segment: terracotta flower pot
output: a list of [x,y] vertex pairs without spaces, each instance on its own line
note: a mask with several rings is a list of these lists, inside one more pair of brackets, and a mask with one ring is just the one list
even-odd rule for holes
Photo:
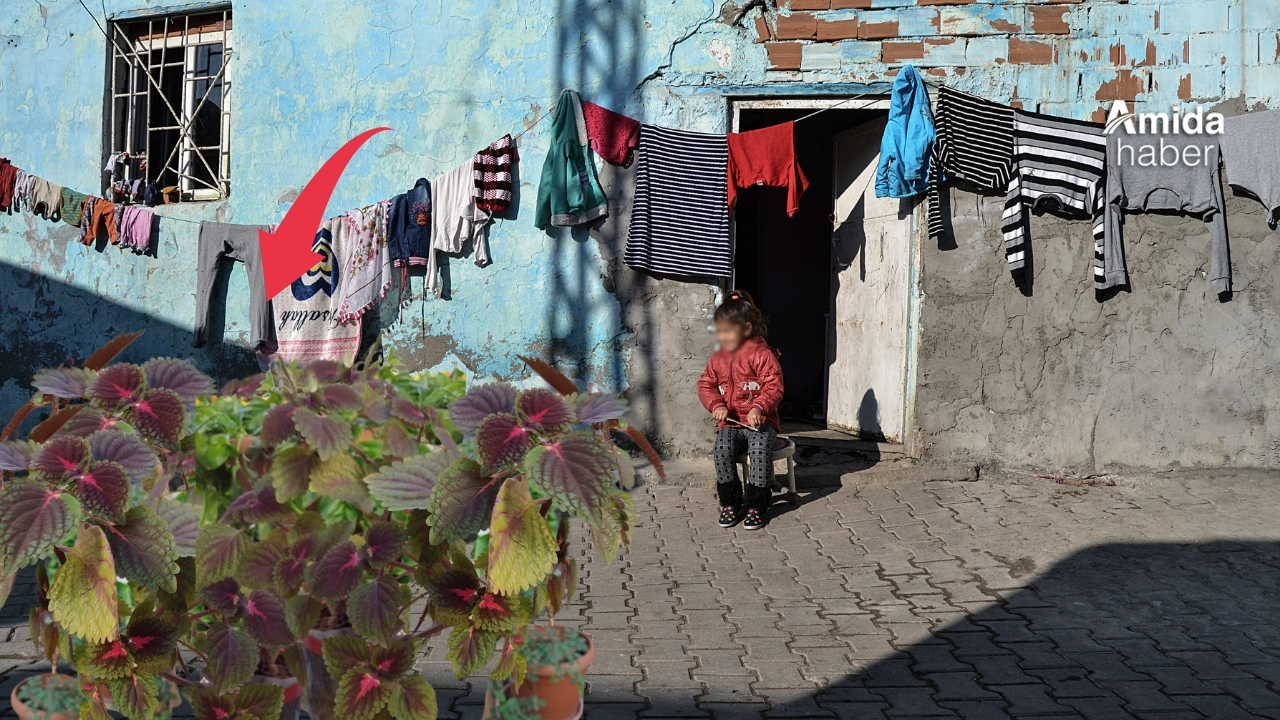
[[[544,702],[539,711],[544,720],[578,720],[583,715],[583,695],[575,677],[584,675],[594,658],[594,645],[590,638],[584,635],[588,645],[587,651],[572,663],[573,673],[569,672],[566,662],[557,666],[543,665],[529,665],[525,681],[516,691],[516,696],[521,698],[536,697]],[[491,693],[486,692],[484,718],[490,720],[494,701]]]
[[313,630],[303,639],[304,656],[308,672],[308,680],[305,693],[305,706],[311,720],[337,720],[334,708],[337,680],[329,675],[325,666],[322,653],[322,641],[331,637],[355,634],[351,627],[332,630]]
[[30,707],[19,699],[19,690],[29,683],[36,682],[43,686],[48,684],[52,678],[66,679],[73,687],[77,684],[75,679],[69,676],[53,673],[29,677],[16,685],[11,693],[11,706],[20,720],[74,720],[78,720],[78,711],[70,713],[60,713],[44,714]]

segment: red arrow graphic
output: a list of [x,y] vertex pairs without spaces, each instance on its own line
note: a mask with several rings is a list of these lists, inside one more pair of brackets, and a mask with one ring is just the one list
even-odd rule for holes
[[274,233],[259,230],[260,253],[267,299],[273,298],[324,258],[311,249],[329,199],[348,163],[360,147],[373,135],[392,128],[378,127],[367,131],[350,140],[329,158],[304,188],[279,225]]

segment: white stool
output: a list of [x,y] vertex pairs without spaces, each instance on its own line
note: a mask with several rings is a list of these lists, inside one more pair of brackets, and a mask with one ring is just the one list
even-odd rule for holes
[[[776,473],[770,472],[771,484],[781,490],[787,490],[789,494],[789,502],[794,505],[798,502],[793,458],[796,446],[789,438],[779,437],[778,441],[785,442],[784,446],[778,447],[775,443],[775,448],[772,454],[772,461],[786,460],[786,468],[787,486],[783,486],[777,479]],[[741,467],[741,471],[744,482],[748,482],[750,463],[749,457],[745,454],[736,457],[735,462]]]

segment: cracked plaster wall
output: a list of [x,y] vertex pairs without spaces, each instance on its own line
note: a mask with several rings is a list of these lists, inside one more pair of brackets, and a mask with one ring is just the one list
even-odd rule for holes
[[[1026,3],[880,2],[876,0],[752,0],[743,7],[711,0],[429,0],[407,4],[373,0],[313,0],[305,6],[234,0],[233,194],[227,201],[164,208],[171,217],[259,224],[277,220],[318,165],[352,135],[376,124],[394,127],[359,152],[336,192],[329,213],[374,202],[453,166],[504,132],[517,131],[547,107],[563,87],[652,123],[713,132],[726,130],[728,95],[860,93],[910,59],[946,81],[1005,102],[1041,101],[1040,109],[1088,118],[1111,96],[1159,104],[1185,97],[1270,104],[1277,96],[1275,0],[1231,0],[1119,3],[1108,0],[1053,6],[1051,23]],[[998,231],[999,203],[987,200],[979,217],[959,194],[959,249],[925,248],[916,426],[918,447],[935,459],[1082,470],[1208,464],[1275,467],[1280,461],[1268,412],[1275,398],[1272,310],[1277,237],[1266,230],[1256,205],[1233,198],[1229,220],[1239,294],[1233,303],[1218,305],[1197,273],[1207,265],[1207,235],[1195,219],[1141,218],[1129,224],[1135,291],[1099,306],[1092,298],[1086,224],[1036,221],[1036,296],[1021,297],[1005,274]],[[713,343],[707,327],[718,287],[630,272],[619,261],[628,213],[626,171],[601,173],[615,200],[613,217],[592,230],[536,232],[531,220],[549,122],[523,138],[517,216],[492,227],[493,266],[479,270],[465,257],[448,263],[451,298],[420,303],[420,278],[401,321],[387,328],[389,342],[411,367],[464,368],[474,377],[533,382],[516,355],[547,356],[577,379],[629,392],[635,417],[669,455],[706,455],[712,430],[692,388]],[[192,350],[195,224],[163,222],[159,259],[93,252],[75,243],[72,229],[18,214],[0,217],[0,410],[25,401],[32,370],[85,355],[117,332],[148,328],[129,356],[185,355],[223,378],[249,372],[246,280],[242,270],[232,274],[223,342]],[[100,187],[105,41],[76,0],[14,0],[0,17],[0,152],[37,175],[92,193]],[[203,5],[185,0],[105,0],[108,15],[158,13]]]

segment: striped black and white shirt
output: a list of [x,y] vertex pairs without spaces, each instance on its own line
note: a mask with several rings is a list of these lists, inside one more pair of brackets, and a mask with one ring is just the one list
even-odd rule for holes
[[1014,170],[1008,184],[1002,222],[1007,261],[1014,280],[1021,285],[1031,279],[1026,276],[1026,258],[1029,247],[1029,215],[1031,210],[1046,210],[1068,218],[1091,218],[1093,223],[1095,262],[1095,289],[1103,290],[1102,262],[1105,197],[1103,190],[1106,161],[1106,139],[1100,124],[1018,110],[1015,114]]
[[941,237],[946,230],[941,211],[939,184],[945,181],[962,180],[989,190],[1006,190],[1012,173],[1014,122],[1014,108],[944,87],[939,90],[935,117],[936,139],[929,190],[930,201],[929,232],[931,237]]
[[635,194],[624,259],[630,267],[672,275],[726,277],[732,275],[732,256],[729,232],[727,193],[727,169],[728,153],[726,136],[641,125],[637,150]]

